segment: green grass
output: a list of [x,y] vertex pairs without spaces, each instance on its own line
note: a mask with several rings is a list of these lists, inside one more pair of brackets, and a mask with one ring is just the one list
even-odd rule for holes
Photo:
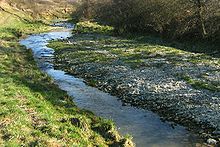
[[[20,19],[27,18],[27,17],[29,18],[25,20],[30,20],[34,18],[35,20],[38,19],[45,21],[53,19],[58,19],[62,18],[66,19],[70,18],[70,14],[76,9],[76,2],[72,2],[64,0],[58,0],[60,1],[54,0],[49,0],[43,1],[35,0],[29,1],[31,0],[5,0],[0,2],[0,8],[2,8],[7,12]],[[7,15],[4,15],[4,19],[7,19]],[[1,22],[3,20],[0,20],[0,24]]]
[[[63,146],[71,146],[75,145],[79,146],[100,145],[106,146],[105,145],[113,143],[117,138],[112,138],[104,136],[105,135],[114,136],[115,132],[114,127],[104,127],[108,124],[113,124],[95,116],[90,112],[78,109],[67,95],[66,92],[61,91],[46,74],[39,71],[34,61],[31,57],[31,53],[26,51],[26,49],[13,42],[7,43],[7,44],[8,47],[1,47],[1,62],[0,93],[1,97],[0,102],[0,127],[1,125],[0,134],[0,144],[7,146],[31,145],[48,146],[58,145]],[[79,120],[80,124],[79,126],[71,123],[71,118]]]
[[1,26],[0,29],[0,39],[9,40],[7,41],[14,40],[15,40],[25,35],[34,33],[43,32],[50,30],[51,28],[46,25],[40,23],[36,23],[32,22],[34,23],[21,23],[14,26],[13,25],[11,26]]
[[183,75],[181,76],[183,80],[184,80],[189,84],[193,86],[194,88],[199,89],[204,89],[209,90],[215,92],[220,92],[220,86],[218,82],[216,81],[212,82],[208,82],[200,80],[194,79],[191,77],[187,75]]
[[27,34],[36,33],[50,30],[51,28],[44,24],[39,21],[33,20],[30,15],[18,10],[14,10],[14,9],[7,5],[2,5],[0,6],[4,8],[4,11],[0,11],[0,18],[2,18],[0,21],[0,39],[5,40],[15,40],[22,36],[26,35]]
[[[34,0],[34,2],[31,2],[19,0],[14,0],[12,3],[7,0],[0,2],[0,39],[8,40],[15,39],[16,39],[27,34],[29,34],[47,31],[51,28],[46,25],[47,24],[51,23],[52,19],[56,18],[57,20],[61,19],[69,19],[70,17],[70,11],[73,11],[76,7],[71,3],[64,0],[60,0],[59,2],[52,1],[42,2],[37,1],[39,0]],[[67,12],[63,12],[63,11],[65,7],[69,11]]]
[[84,21],[85,22],[80,22],[76,24],[74,31],[74,32],[83,33],[96,33],[111,34],[113,31],[113,27],[100,25],[98,23],[94,22]]
[[[78,109],[73,102],[71,97],[68,96],[67,93],[59,89],[57,85],[54,84],[52,79],[47,75],[39,70],[32,56],[31,51],[20,45],[19,46],[18,40],[22,37],[28,34],[41,32],[50,30],[51,28],[43,24],[34,22],[33,23],[27,22],[11,16],[6,22],[1,22],[0,31],[0,146],[106,146],[121,143],[121,139],[116,130],[113,122],[98,117],[89,111]],[[8,22],[12,22],[9,26]]]

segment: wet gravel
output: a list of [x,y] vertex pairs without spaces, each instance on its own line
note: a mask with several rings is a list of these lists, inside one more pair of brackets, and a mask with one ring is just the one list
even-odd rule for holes
[[[205,82],[215,82],[219,88],[220,78],[220,64],[214,58],[209,59],[210,62],[199,62],[193,63],[188,61],[199,54],[192,53],[184,54],[178,57],[167,58],[166,56],[154,57],[152,54],[143,61],[148,65],[137,68],[132,68],[119,59],[118,60],[117,55],[113,55],[106,50],[100,51],[100,49],[86,48],[86,50],[90,50],[110,56],[115,56],[115,60],[107,63],[95,62],[80,63],[76,64],[74,59],[68,58],[62,59],[58,51],[55,56],[56,60],[55,66],[59,69],[64,70],[78,77],[85,79],[87,83],[113,95],[118,96],[124,103],[124,105],[130,105],[145,108],[153,111],[159,114],[162,119],[171,121],[185,126],[199,134],[206,139],[214,138],[215,140],[219,141],[220,137],[220,92],[201,88],[195,88],[184,80],[183,80],[182,75],[188,75],[194,79]],[[75,43],[73,39],[71,43]],[[70,61],[74,60],[74,64]]]

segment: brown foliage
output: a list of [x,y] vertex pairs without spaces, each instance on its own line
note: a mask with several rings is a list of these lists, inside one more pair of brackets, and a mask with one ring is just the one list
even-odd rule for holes
[[211,38],[218,39],[220,36],[218,35],[220,26],[220,4],[218,0],[189,0],[185,1],[179,0],[84,0],[78,10],[74,15],[77,20],[84,19],[96,20],[100,22],[114,26],[118,33],[133,32],[158,33],[162,35],[173,39],[186,37],[191,38],[207,38],[207,37]]

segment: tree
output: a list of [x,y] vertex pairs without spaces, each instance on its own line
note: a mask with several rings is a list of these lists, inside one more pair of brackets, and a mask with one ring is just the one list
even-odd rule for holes
[[85,9],[84,14],[85,18],[91,18],[91,0],[85,0],[84,5],[85,5]]
[[89,19],[95,20],[105,24],[112,25],[118,33],[131,32],[152,33],[156,33],[167,37],[172,39],[195,38],[199,39],[204,38],[213,37],[217,38],[219,33],[220,25],[220,5],[219,0],[189,0],[185,1],[181,0],[84,0],[84,2],[78,10],[77,17],[81,18],[85,17]]
[[203,0],[196,0],[196,4],[198,9],[197,12],[199,22],[201,33],[203,37],[204,38],[207,34],[207,32],[205,26],[204,20],[202,14],[203,12],[204,2],[201,1]]

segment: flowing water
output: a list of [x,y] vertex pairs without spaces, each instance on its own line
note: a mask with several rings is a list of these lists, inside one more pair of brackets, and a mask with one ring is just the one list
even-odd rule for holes
[[71,97],[72,95],[73,100],[80,108],[84,108],[93,112],[97,115],[108,119],[112,119],[116,124],[118,130],[122,135],[129,134],[133,136],[133,140],[137,146],[144,147],[176,147],[195,146],[196,142],[200,141],[195,135],[188,131],[184,127],[177,125],[174,126],[169,123],[161,121],[159,116],[150,111],[139,109],[129,106],[122,106],[122,103],[118,99],[118,98],[107,93],[105,93],[95,88],[89,86],[84,83],[83,80],[67,74],[63,71],[54,69],[52,62],[54,58],[53,54],[54,50],[47,47],[48,41],[56,39],[65,39],[71,35],[70,30],[66,29],[61,31],[38,34],[29,36],[29,37],[21,41],[20,43],[33,51],[34,57],[39,67],[53,78],[55,83],[59,85],[60,89],[65,90]]

